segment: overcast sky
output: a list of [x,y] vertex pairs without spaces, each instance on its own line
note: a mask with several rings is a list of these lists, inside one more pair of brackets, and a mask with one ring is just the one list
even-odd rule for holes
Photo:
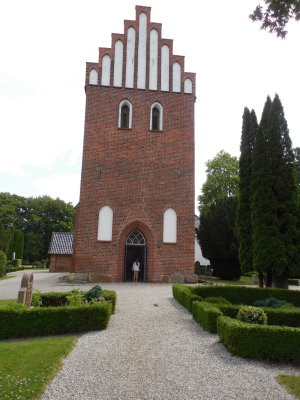
[[195,105],[195,190],[198,195],[205,180],[205,163],[223,149],[238,157],[239,152],[243,107],[254,108],[259,119],[267,96],[278,93],[283,104],[294,148],[300,145],[300,58],[299,53],[300,23],[289,23],[287,39],[282,40],[259,29],[259,25],[251,22],[248,16],[260,0],[186,0],[182,2],[171,0],[127,1],[115,0],[106,1],[96,0],[8,0],[0,2],[0,128],[1,138],[0,173],[0,190],[24,196],[50,195],[77,204],[79,196],[85,105],[84,81],[85,77],[85,62],[98,62],[98,47],[111,47],[111,33],[124,33],[123,19],[135,19],[135,4],[152,6],[151,20],[162,24],[162,37],[174,40],[174,54],[185,56],[185,71],[196,73],[197,89],[197,101]]

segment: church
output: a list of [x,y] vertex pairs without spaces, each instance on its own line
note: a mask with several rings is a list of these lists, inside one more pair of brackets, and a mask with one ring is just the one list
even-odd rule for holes
[[[162,38],[162,25],[151,21],[151,7],[136,6],[136,20],[124,20],[124,34],[112,34],[111,48],[99,48],[99,62],[87,62],[85,82],[86,103],[80,199],[76,207],[74,237],[61,233],[53,233],[50,272],[67,271],[95,275],[107,281],[120,282],[133,281],[132,265],[136,257],[140,263],[139,282],[166,282],[174,272],[194,274],[194,105],[196,98],[194,73],[185,72],[184,56],[173,55],[173,40]],[[62,235],[68,239],[66,244]]]

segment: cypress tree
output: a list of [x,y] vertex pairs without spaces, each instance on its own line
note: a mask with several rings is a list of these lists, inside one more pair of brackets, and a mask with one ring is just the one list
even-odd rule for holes
[[240,176],[237,215],[236,225],[239,242],[239,256],[242,272],[248,272],[253,270],[252,264],[253,264],[252,244],[251,221],[251,206],[250,202],[251,192],[251,182],[252,162],[252,158],[255,135],[257,127],[257,118],[253,109],[250,114],[249,108],[244,107],[241,143],[240,149],[241,153],[239,163],[239,172]]
[[[257,130],[253,152],[251,187],[251,219],[253,247],[253,266],[255,270],[259,272],[261,276],[269,270],[273,268],[278,269],[284,261],[283,253],[284,251],[283,245],[280,239],[280,235],[277,216],[277,200],[272,189],[272,175],[270,162],[267,156],[268,149],[267,141],[264,135],[262,126],[259,126]],[[259,285],[262,286],[262,280]]]
[[[272,104],[272,101],[269,95],[267,97],[262,114],[260,122],[260,126],[262,127],[265,139],[268,140],[268,133],[270,126],[270,116]],[[271,288],[272,284],[272,266],[268,266],[270,267],[266,270],[266,286]],[[268,150],[268,148],[266,148],[266,152],[265,157],[269,157]],[[263,280],[263,276],[261,276],[260,279]]]
[[21,259],[23,258],[24,242],[24,234],[22,231],[18,230],[16,230],[15,233],[15,243],[14,250],[16,254],[16,259]]
[[288,287],[287,279],[290,273],[294,274],[300,271],[300,253],[299,220],[299,208],[298,193],[294,155],[291,141],[289,136],[289,132],[282,105],[278,95],[276,94],[271,106],[268,134],[268,151],[272,176],[271,183],[273,192],[277,202],[277,212],[278,226],[281,244],[280,248],[282,252],[280,264],[276,263],[272,268],[273,274],[273,283],[279,287]]
[[10,230],[11,236],[9,245],[8,250],[6,254],[7,255],[7,259],[10,260],[12,259],[12,254],[14,250],[13,251],[14,243],[14,236],[15,232],[13,227],[11,227]]

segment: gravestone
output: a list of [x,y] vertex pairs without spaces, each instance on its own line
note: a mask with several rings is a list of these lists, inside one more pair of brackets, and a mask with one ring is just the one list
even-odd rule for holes
[[29,307],[31,306],[33,290],[33,273],[31,272],[27,272],[23,274],[23,275],[21,283],[21,287],[18,294],[18,303],[23,303],[27,305]]

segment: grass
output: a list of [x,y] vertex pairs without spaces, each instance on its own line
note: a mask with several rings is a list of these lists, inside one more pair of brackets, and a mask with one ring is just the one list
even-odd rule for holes
[[15,303],[18,301],[14,299],[10,299],[8,300],[0,300],[0,306],[4,306],[9,305],[13,303]]
[[[254,285],[252,279],[252,277],[242,276],[241,276],[240,280],[235,281],[225,280],[216,280],[215,283],[227,284],[232,285]],[[255,286],[257,286],[256,284]]]
[[13,276],[6,276],[0,277],[0,281],[3,280],[5,280],[16,277],[15,275]]
[[20,399],[25,400],[30,400],[39,399],[44,391],[46,386],[55,375],[60,368],[64,357],[71,351],[77,340],[75,336],[59,336],[55,337],[37,338],[32,339],[5,341],[0,342],[0,398],[3,400],[16,400]]
[[300,376],[280,375],[278,375],[277,379],[279,383],[285,387],[289,393],[293,394],[294,395],[299,399],[300,399]]

